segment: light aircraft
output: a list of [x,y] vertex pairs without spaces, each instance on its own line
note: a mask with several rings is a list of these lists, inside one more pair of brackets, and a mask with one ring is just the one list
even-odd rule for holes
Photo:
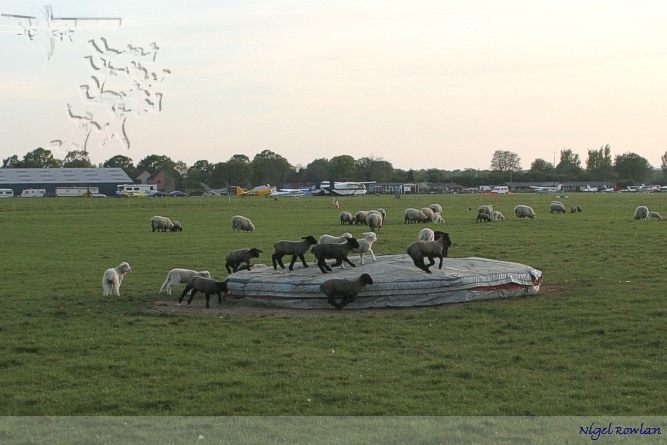
[[661,187],[659,186],[652,186],[643,184],[640,186],[627,186],[626,190],[630,192],[640,193],[644,193],[657,192],[661,191]]
[[227,191],[225,188],[217,189],[213,189],[201,182],[200,181],[200,185],[203,187],[204,191],[203,196],[216,196],[227,195]]
[[605,185],[600,186],[596,187],[592,187],[588,184],[585,189],[582,189],[583,192],[591,192],[595,193],[599,192],[603,193],[614,192],[614,188],[609,188]]
[[268,196],[277,189],[273,186],[266,184],[268,185],[257,186],[250,190],[245,190],[239,186],[237,186],[237,196]]
[[334,182],[333,190],[330,183],[322,183],[319,190],[319,195],[353,196],[364,195],[368,192],[365,184],[371,184],[376,182],[374,181],[367,182]]
[[534,193],[555,193],[561,191],[562,191],[562,184],[557,185],[559,186],[528,186],[531,188],[536,192]]
[[300,198],[305,195],[304,190],[298,189],[283,189],[285,188],[277,190],[273,189],[269,195],[274,198],[281,197]]

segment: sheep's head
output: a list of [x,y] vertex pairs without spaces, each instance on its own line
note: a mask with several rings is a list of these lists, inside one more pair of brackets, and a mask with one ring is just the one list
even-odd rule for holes
[[439,231],[435,231],[434,234],[434,239],[439,242],[440,238],[444,238],[443,242],[445,247],[449,247],[452,243],[448,233],[446,233]]
[[348,234],[347,232],[343,234],[342,237],[345,238],[353,238],[353,235],[349,233]]
[[315,245],[318,243],[316,239],[311,235],[307,235],[309,236],[302,237],[301,239],[306,240],[309,246],[310,245]]
[[215,286],[216,290],[222,292],[227,293],[228,291],[227,281],[222,281],[224,282],[215,282]]
[[211,277],[211,275],[209,271],[200,271],[198,275],[202,277],[209,278]]
[[360,276],[359,281],[365,285],[371,285],[373,284],[373,280],[371,276],[369,274],[365,273]]
[[377,240],[377,237],[376,233],[372,232],[365,232],[363,234],[368,241],[373,241],[373,242]]
[[252,258],[258,258],[260,253],[262,253],[262,251],[256,248],[252,248],[248,250]]
[[356,238],[351,237],[346,239],[347,245],[351,248],[355,249],[360,247],[358,242]]
[[124,273],[131,272],[132,270],[128,262],[122,262],[118,267],[121,272]]

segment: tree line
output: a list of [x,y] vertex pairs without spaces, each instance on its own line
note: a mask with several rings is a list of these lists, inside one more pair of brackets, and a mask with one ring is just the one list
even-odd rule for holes
[[[121,168],[132,178],[144,171],[151,173],[163,169],[174,177],[178,189],[190,192],[202,191],[201,182],[213,188],[219,188],[235,185],[246,188],[269,183],[281,187],[285,184],[309,183],[314,184],[318,178],[325,181],[332,177],[339,181],[369,181],[403,183],[440,183],[455,182],[467,187],[498,184],[506,182],[555,182],[584,181],[609,182],[620,186],[635,185],[651,181],[667,179],[667,151],[662,157],[661,171],[656,172],[645,158],[629,152],[611,158],[611,148],[608,144],[596,150],[588,150],[588,156],[584,168],[578,155],[570,149],[560,150],[560,162],[555,165],[541,158],[535,159],[528,170],[522,170],[520,156],[510,151],[497,150],[493,153],[489,170],[469,169],[450,171],[436,168],[416,170],[405,170],[394,168],[390,162],[380,157],[372,156],[356,159],[348,155],[316,159],[305,166],[293,166],[284,157],[270,150],[265,150],[255,155],[252,160],[244,154],[235,154],[226,162],[212,163],[206,160],[200,160],[188,167],[184,161],[175,161],[165,155],[148,155],[135,165],[132,159],[123,155],[116,155],[104,162],[101,166],[111,168]],[[3,160],[3,168],[82,168],[93,167],[87,151],[69,151],[63,160],[54,158],[53,153],[40,147],[25,154],[21,160],[16,154]]]

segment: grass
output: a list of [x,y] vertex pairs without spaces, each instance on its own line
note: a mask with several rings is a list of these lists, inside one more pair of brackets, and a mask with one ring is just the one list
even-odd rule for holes
[[[468,196],[460,195],[342,198],[341,210],[387,209],[388,218],[374,246],[376,254],[403,253],[422,226],[402,224],[403,209],[441,203],[452,242],[451,257],[480,256],[530,265],[544,272],[544,288],[537,296],[439,307],[421,311],[379,310],[362,316],[350,309],[340,316],[243,318],[237,315],[223,318],[191,316],[186,313],[152,314],[143,310],[153,302],[168,270],[176,266],[210,270],[215,277],[223,278],[225,253],[243,247],[257,247],[264,251],[259,261],[269,263],[274,241],[350,231],[360,237],[361,228],[340,226],[330,198],[282,199],[278,201],[261,198],[108,199],[0,199],[1,244],[0,333],[0,415],[205,415],[367,415],[488,415],[663,415],[667,412],[664,327],[667,311],[664,307],[666,222],[633,222],[633,209],[640,204],[667,215],[667,196],[660,194],[573,194],[563,203],[583,206],[582,214],[549,215],[547,206],[554,195]],[[104,270],[126,260],[134,267],[123,283],[120,297],[102,297],[100,281]],[[164,215],[180,221],[186,229],[181,233],[152,233],[148,221],[154,215]],[[504,222],[475,225],[476,207],[491,202],[508,217]],[[252,218],[257,233],[232,233],[230,219],[237,213]],[[511,210],[518,203],[532,205],[538,214],[534,221],[516,221]]]

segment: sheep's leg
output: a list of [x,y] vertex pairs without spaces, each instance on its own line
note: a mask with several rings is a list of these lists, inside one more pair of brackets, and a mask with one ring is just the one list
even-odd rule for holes
[[218,298],[218,303],[219,305],[222,304],[222,295],[220,291],[217,292]]
[[206,303],[206,308],[209,309],[210,309],[210,295],[209,293],[205,293]]
[[439,266],[439,267],[437,268],[442,269],[443,261],[443,255],[440,255],[439,258],[440,259]]
[[280,266],[283,270],[285,267],[282,261],[283,254],[274,253],[272,256],[272,260],[274,268],[274,270],[277,270],[277,265],[281,265]]
[[[347,256],[343,257],[342,260],[346,262],[352,267],[356,267],[356,265],[349,260]],[[341,260],[341,262],[341,267],[343,264]]]
[[179,299],[178,300],[178,304],[180,305],[185,296],[192,288],[191,288],[186,285],[186,286],[181,295]]
[[372,249],[369,249],[368,252],[371,256],[373,261],[377,261],[376,257]]
[[331,269],[326,263],[325,259],[323,258],[318,258],[318,262],[317,264],[322,273],[327,273],[327,268],[330,272],[331,270]]
[[363,265],[364,265],[364,254],[362,251],[360,254],[360,264]]
[[192,301],[194,296],[198,291],[196,289],[192,289],[192,291],[191,293],[187,305],[188,303],[188,307],[189,307]]
[[293,271],[294,264],[295,264],[297,259],[297,255],[292,255],[292,256],[288,270]]
[[304,254],[299,254],[299,259],[300,259],[302,263],[304,268],[308,268],[309,267],[305,259]]
[[225,264],[225,267],[229,275],[230,274],[232,273],[231,269],[228,264]]

